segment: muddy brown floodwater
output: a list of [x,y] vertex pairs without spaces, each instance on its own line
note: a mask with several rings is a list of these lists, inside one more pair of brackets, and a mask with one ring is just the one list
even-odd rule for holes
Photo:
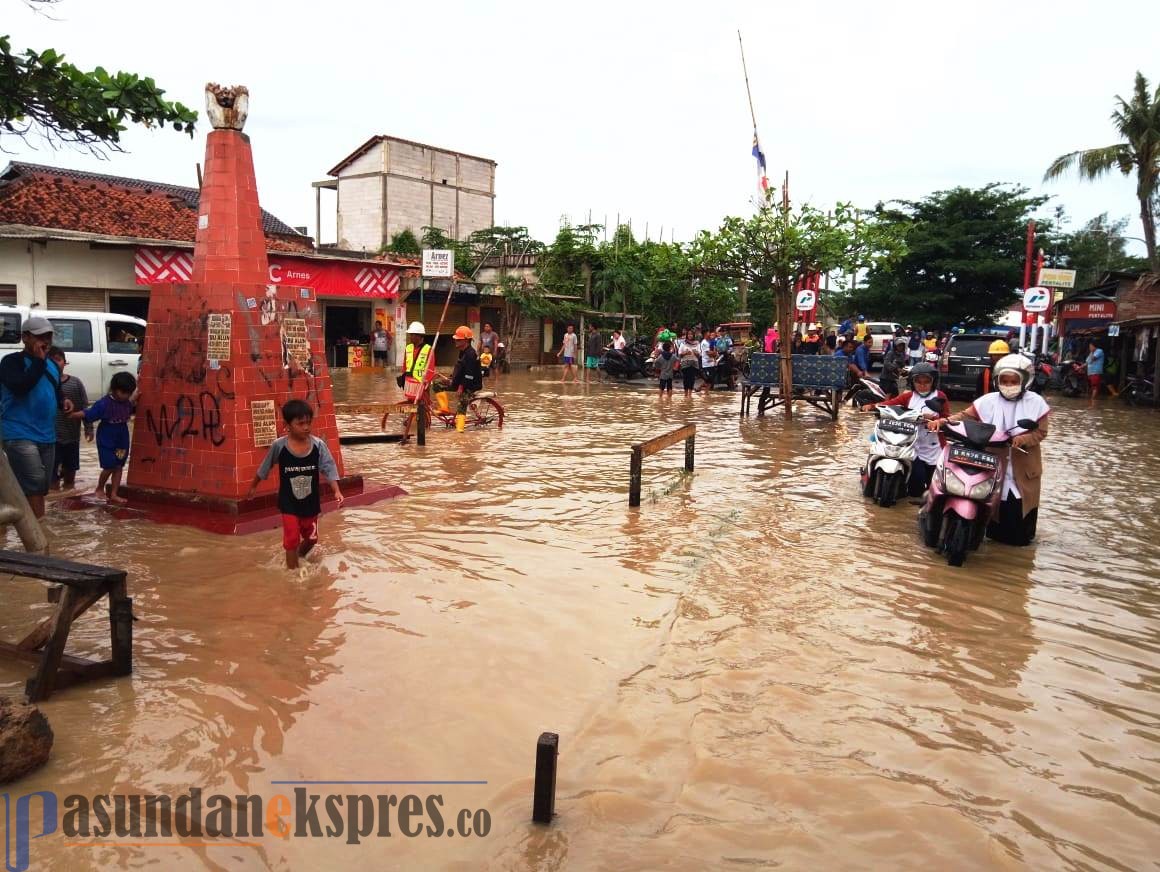
[[[354,847],[341,838],[246,838],[189,846],[68,842],[60,833],[32,842],[34,868],[365,869],[1053,868],[1141,868],[1156,863],[1160,813],[1160,521],[1157,516],[1160,445],[1156,414],[1108,404],[1094,412],[1056,397],[1038,542],[1023,550],[989,544],[955,570],[920,547],[910,505],[881,510],[862,502],[855,477],[872,421],[845,409],[836,425],[805,408],[791,425],[776,417],[738,421],[736,394],[661,401],[643,386],[560,386],[545,373],[507,375],[498,386],[510,414],[503,431],[434,432],[425,447],[387,445],[344,448],[347,467],[408,489],[409,497],[323,517],[321,555],[296,575],[282,569],[277,531],[233,539],[112,518],[102,511],[50,514],[56,554],[127,568],[138,621],[133,678],[67,689],[43,704],[58,738],[50,766],[6,791],[74,794],[289,793],[288,781],[474,781],[482,784],[311,787],[324,794],[439,793],[446,811],[487,809],[492,823],[488,836],[369,838]],[[681,476],[679,446],[645,461],[644,505],[627,509],[628,445],[691,420],[698,425],[695,476]],[[561,734],[557,821],[548,830],[529,824],[535,740],[545,729]],[[0,584],[0,634],[14,637],[46,609],[39,584]],[[396,393],[383,376],[335,374],[337,402],[360,403]],[[87,616],[74,634],[76,649],[101,650],[105,626]],[[18,695],[26,671],[0,665],[0,694]],[[346,417],[344,431],[374,430],[372,420]]]

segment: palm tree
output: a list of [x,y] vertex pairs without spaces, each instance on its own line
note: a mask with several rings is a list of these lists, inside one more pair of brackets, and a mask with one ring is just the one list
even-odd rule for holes
[[1148,261],[1153,272],[1160,272],[1160,256],[1157,251],[1155,218],[1160,196],[1160,86],[1150,95],[1147,79],[1137,71],[1134,90],[1130,102],[1116,95],[1118,106],[1110,117],[1124,141],[1110,146],[1077,151],[1058,157],[1045,172],[1044,181],[1058,178],[1072,168],[1077,169],[1081,178],[1093,180],[1117,168],[1125,176],[1135,174]]

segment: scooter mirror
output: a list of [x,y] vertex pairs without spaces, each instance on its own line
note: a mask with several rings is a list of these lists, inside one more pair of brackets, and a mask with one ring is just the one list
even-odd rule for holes
[[1033,431],[1038,429],[1039,425],[1038,421],[1029,419],[1020,419],[1016,422],[1017,426],[1026,431]]
[[946,402],[940,398],[934,397],[925,401],[925,404],[928,409],[937,413],[941,413]]

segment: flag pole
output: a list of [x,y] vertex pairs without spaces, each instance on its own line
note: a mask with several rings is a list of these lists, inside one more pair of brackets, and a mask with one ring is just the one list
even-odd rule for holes
[[738,35],[740,51],[743,68],[743,72],[747,93],[748,103],[751,113],[751,118],[755,136],[757,133],[757,128],[749,81],[742,40],[741,31],[738,29]]

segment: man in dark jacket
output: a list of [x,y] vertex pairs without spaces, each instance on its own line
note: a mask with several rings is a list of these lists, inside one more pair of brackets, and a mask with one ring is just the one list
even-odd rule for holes
[[47,357],[53,338],[53,325],[43,317],[31,316],[22,325],[23,350],[6,355],[0,362],[0,430],[9,464],[36,518],[43,517],[46,497],[51,481],[55,458],[57,411],[73,411],[72,402],[62,397],[60,386],[61,373],[55,362]]
[[456,419],[456,429],[462,431],[465,426],[465,417],[468,406],[475,393],[482,385],[482,373],[477,354],[472,344],[473,334],[468,326],[460,326],[454,331],[453,338],[460,353],[452,374],[451,389],[458,393],[458,405]]
[[907,340],[899,339],[892,343],[891,348],[884,354],[880,383],[887,396],[892,397],[898,394],[900,371],[908,365],[908,355]]

